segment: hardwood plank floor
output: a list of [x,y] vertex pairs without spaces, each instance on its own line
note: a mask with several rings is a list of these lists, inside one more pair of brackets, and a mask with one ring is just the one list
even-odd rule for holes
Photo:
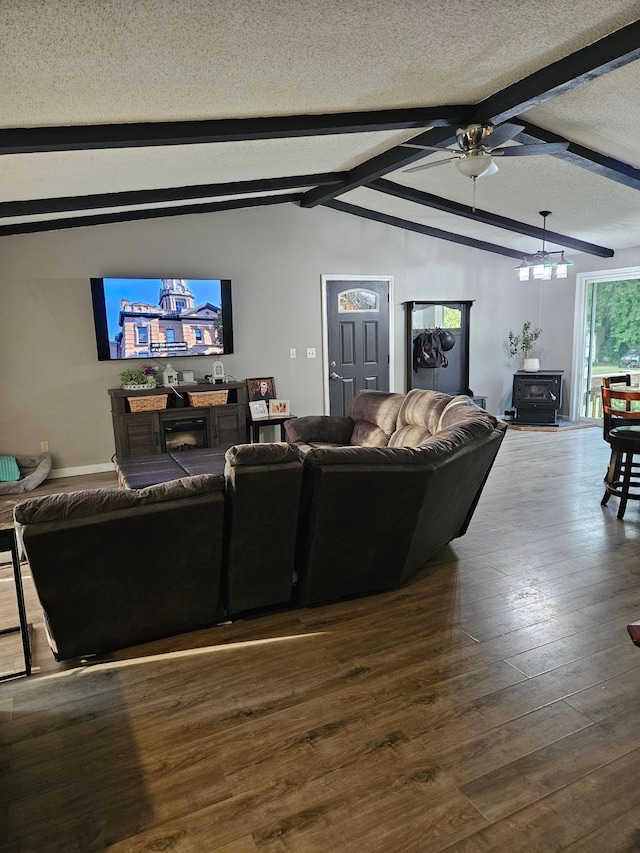
[[[447,547],[401,590],[310,609],[285,611],[124,650],[88,664],[57,664],[49,651],[27,564],[22,564],[29,619],[34,623],[34,675],[0,683],[0,848],[7,853],[175,851],[181,853],[508,853],[640,851],[640,791],[635,776],[640,754],[640,653],[625,633],[627,623],[640,618],[640,507],[630,502],[624,522],[616,520],[617,500],[600,507],[608,453],[599,428],[553,433],[509,430],[468,534]],[[16,623],[10,571],[0,567],[0,625]],[[116,485],[113,474],[46,483],[47,491]],[[18,639],[0,637],[0,664],[4,670],[21,663]]]

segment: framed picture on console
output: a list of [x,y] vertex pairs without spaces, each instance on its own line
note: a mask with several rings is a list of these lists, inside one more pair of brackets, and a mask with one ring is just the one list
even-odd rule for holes
[[267,404],[264,400],[258,400],[256,401],[251,401],[249,404],[252,419],[265,418],[268,416],[269,412]]
[[250,378],[246,379],[248,395],[248,401],[251,402],[263,401],[267,407],[270,400],[276,398],[276,394],[275,381],[273,377],[260,377],[258,378]]
[[288,416],[289,412],[290,400],[272,399],[269,402],[269,416]]

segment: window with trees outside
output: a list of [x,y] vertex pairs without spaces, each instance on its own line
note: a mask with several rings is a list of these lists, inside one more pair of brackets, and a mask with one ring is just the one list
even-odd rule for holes
[[602,413],[600,391],[603,376],[627,373],[631,374],[633,384],[640,384],[640,277],[617,281],[602,280],[587,281],[585,320],[585,351],[583,378],[583,402],[581,414],[585,417],[600,417]]

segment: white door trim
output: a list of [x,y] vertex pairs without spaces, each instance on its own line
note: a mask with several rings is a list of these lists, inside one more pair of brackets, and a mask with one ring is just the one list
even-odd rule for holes
[[389,360],[389,390],[394,391],[394,349],[392,345],[394,337],[393,333],[394,323],[394,281],[393,276],[381,275],[321,275],[321,300],[323,379],[323,406],[324,414],[329,414],[330,409],[329,392],[328,341],[327,296],[327,283],[331,281],[382,281],[387,283],[389,288],[389,338],[388,342]]
[[611,270],[580,273],[576,274],[575,306],[574,311],[574,329],[572,374],[573,378],[569,418],[574,421],[579,421],[581,417],[582,403],[582,388],[585,344],[584,325],[584,315],[586,299],[587,284],[591,282],[622,281],[629,279],[640,279],[640,267],[630,267]]

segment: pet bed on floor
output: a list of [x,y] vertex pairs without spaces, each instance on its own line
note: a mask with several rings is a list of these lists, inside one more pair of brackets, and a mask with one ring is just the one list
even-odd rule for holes
[[0,494],[14,494],[32,490],[44,481],[50,472],[52,467],[51,456],[47,453],[43,453],[32,456],[15,456],[20,473],[20,479],[13,481],[6,481],[0,482]]

